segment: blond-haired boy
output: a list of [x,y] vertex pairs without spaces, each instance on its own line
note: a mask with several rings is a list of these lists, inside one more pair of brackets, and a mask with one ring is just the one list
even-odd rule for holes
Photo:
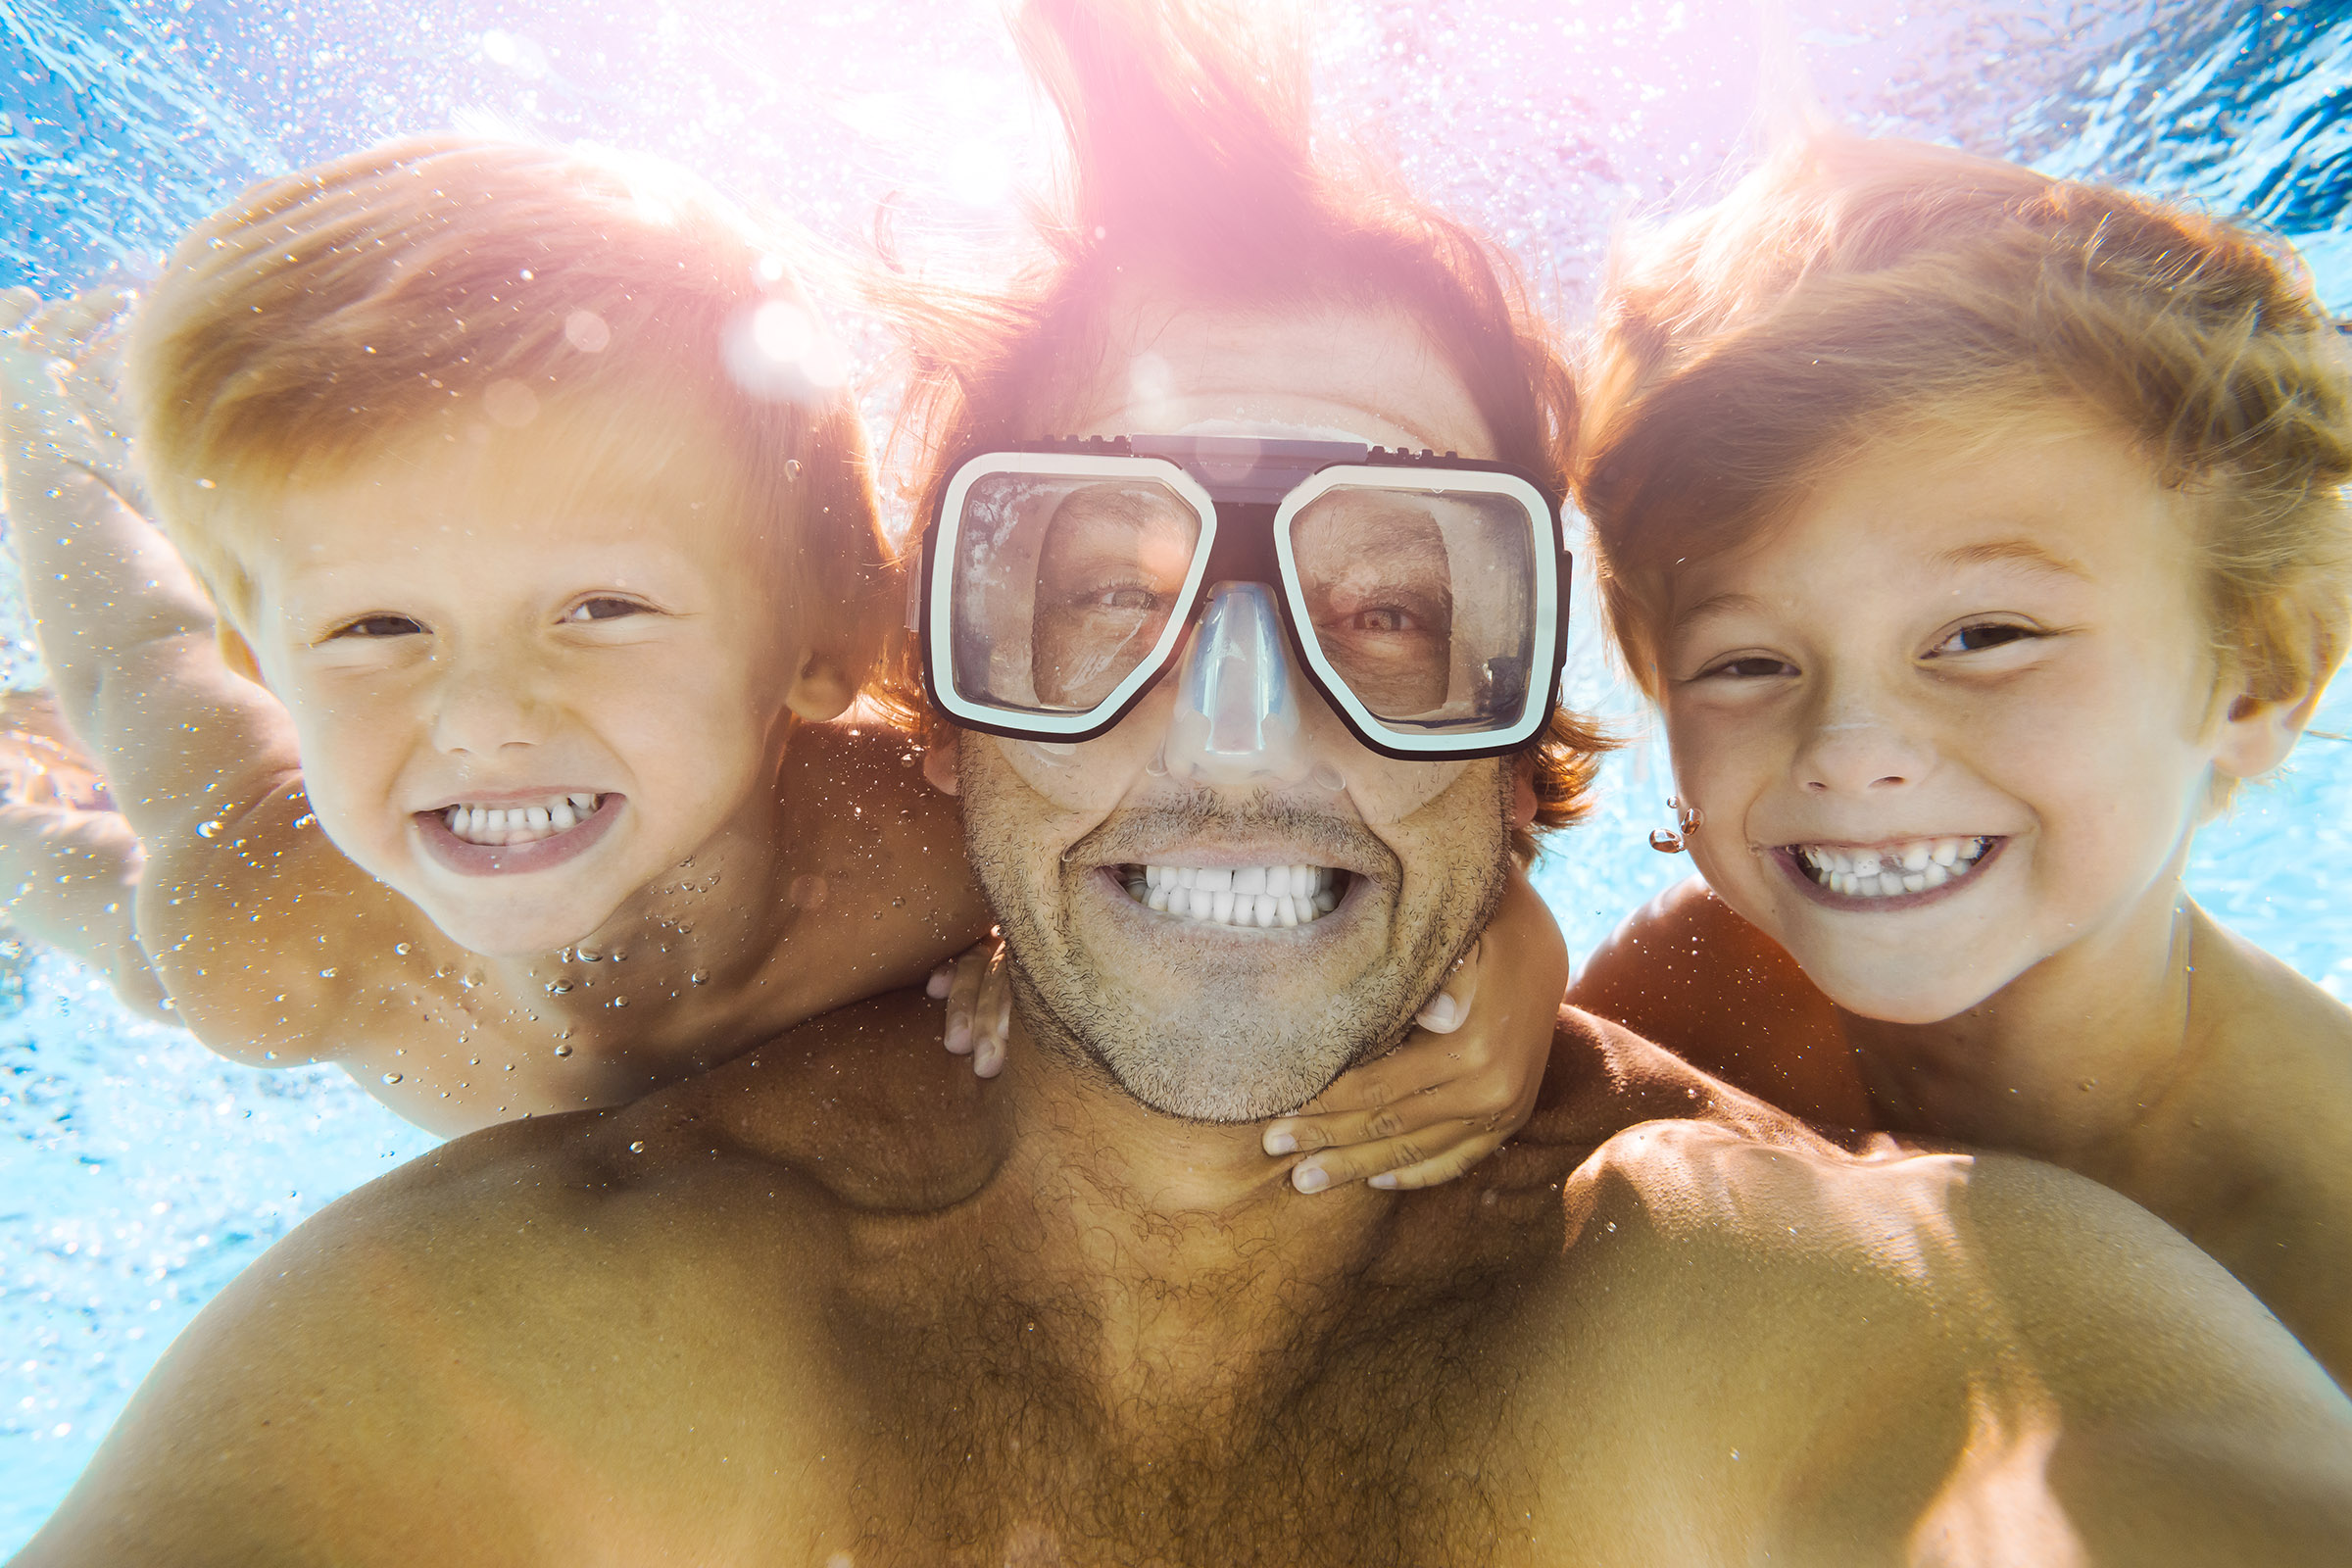
[[2199,910],[2180,882],[2191,836],[2237,788],[2286,760],[2352,633],[2352,357],[2303,269],[2284,247],[2197,211],[1929,146],[1830,138],[1787,150],[1721,204],[1627,247],[1608,294],[1589,382],[1580,493],[1600,544],[1612,621],[1631,667],[1663,710],[1689,847],[1704,876],[1638,915],[1591,964],[1574,995],[1752,1088],[1825,1119],[2032,1153],[2109,1184],[2165,1218],[2234,1271],[2342,1382],[2352,1369],[2352,1011]]
[[[125,376],[158,534],[104,482],[109,457],[14,354],[9,511],[61,699],[145,846],[136,929],[182,1017],[213,1048],[253,1062],[337,1061],[406,1117],[450,1133],[524,1112],[619,1101],[838,1004],[920,978],[986,930],[950,804],[925,789],[905,737],[870,725],[818,725],[849,708],[900,609],[878,537],[861,427],[808,307],[771,244],[676,171],[516,142],[451,135],[395,142],[262,186],[185,238],[136,318]],[[45,322],[46,347],[74,354],[104,303],[84,301]]]

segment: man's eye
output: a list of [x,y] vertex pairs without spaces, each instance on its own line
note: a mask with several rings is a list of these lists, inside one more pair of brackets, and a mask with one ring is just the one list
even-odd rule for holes
[[360,617],[339,627],[329,635],[329,639],[353,637],[364,638],[390,638],[423,634],[424,628],[411,617],[388,612]]
[[1931,657],[1986,650],[2021,641],[2040,638],[2042,633],[2032,627],[2003,622],[1988,622],[1965,626],[1953,632],[1933,650]]
[[1365,608],[1350,614],[1344,623],[1348,629],[1377,634],[1402,634],[1422,629],[1419,619],[1409,610],[1394,605]]
[[637,601],[616,596],[597,596],[582,601],[564,612],[561,619],[564,623],[585,623],[617,618],[646,612],[648,607]]

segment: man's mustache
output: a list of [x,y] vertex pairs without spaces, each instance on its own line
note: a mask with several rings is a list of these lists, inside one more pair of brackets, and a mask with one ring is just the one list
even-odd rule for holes
[[1324,864],[1350,868],[1395,886],[1400,879],[1400,867],[1392,849],[1359,821],[1273,796],[1238,801],[1217,792],[1201,791],[1166,803],[1121,808],[1073,843],[1060,856],[1064,863],[1135,863],[1173,845],[1213,837],[1273,838],[1298,847]]

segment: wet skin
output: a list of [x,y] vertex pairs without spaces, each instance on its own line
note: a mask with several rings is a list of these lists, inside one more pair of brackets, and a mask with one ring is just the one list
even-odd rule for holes
[[[2141,1201],[2232,1268],[2342,1381],[2352,1367],[2352,1010],[2211,920],[2181,888],[2180,868],[2217,785],[2258,776],[2284,759],[2311,710],[2308,689],[2257,702],[2217,663],[2198,587],[2194,499],[2163,488],[2132,443],[2062,404],[2026,423],[1930,427],[1853,454],[1779,526],[1740,553],[1693,564],[1676,589],[1663,702],[1680,791],[1705,813],[1690,850],[1715,893],[1686,888],[1634,917],[1585,970],[1573,997],[1785,1105],[1833,1122],[2011,1151],[2061,1163]],[[1934,840],[1987,844],[1972,868],[1922,892],[1852,899],[1822,888],[1789,852],[1802,844],[1880,854]]]
[[[1103,996],[1104,1015],[1165,1024],[1121,1040],[1055,1009],[1096,966],[1134,958],[1146,941],[1068,849],[1126,818],[1157,826],[1152,737],[1118,730],[1052,785],[992,740],[966,736],[958,773],[972,847],[1011,940],[1019,1003],[1005,1073],[983,1085],[930,1050],[937,1010],[906,996],[857,1005],[629,1108],[500,1127],[459,1142],[337,1205],[262,1260],[177,1346],[27,1561],[827,1562],[1610,1563],[1903,1560],[1923,1541],[1950,1561],[2325,1561],[2352,1522],[2352,1406],[2225,1274],[2152,1219],[2085,1182],[2023,1161],[1936,1156],[1864,1163],[1638,1040],[1568,1012],[1528,1133],[1455,1185],[1399,1195],[1352,1185],[1301,1200],[1257,1149],[1257,1128],[1170,1115],[1131,1094],[1273,1093],[1305,1053],[1378,1050],[1474,932],[1506,848],[1508,774],[1494,761],[1357,782],[1311,818],[1228,800],[1203,824],[1383,846],[1359,923],[1284,951],[1347,1007],[1344,1031],[1278,1013],[1249,1021],[1247,1049],[1206,1062],[1189,1048],[1260,956],[1187,945]],[[1370,421],[1398,388],[1427,411],[1449,391],[1419,334],[1389,318],[1240,319],[1160,316],[1145,341],[1233,418],[1308,424],[1310,402]],[[1295,385],[1331,343],[1365,354],[1363,381]],[[1480,430],[1438,423],[1446,445],[1478,452]],[[1281,944],[1298,931],[1224,932]]]

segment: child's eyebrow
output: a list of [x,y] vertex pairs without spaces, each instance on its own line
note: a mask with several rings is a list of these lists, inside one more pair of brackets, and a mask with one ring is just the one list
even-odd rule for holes
[[1752,594],[1727,591],[1713,595],[1678,612],[1674,616],[1668,634],[1679,633],[1692,623],[1710,615],[1728,612],[1764,613],[1765,608],[1762,601]]
[[2031,540],[2020,538],[1962,546],[1940,553],[1936,559],[1938,563],[1955,566],[1983,564],[2015,564],[2035,571],[2086,580],[2092,575],[2079,564],[2051,552]]

